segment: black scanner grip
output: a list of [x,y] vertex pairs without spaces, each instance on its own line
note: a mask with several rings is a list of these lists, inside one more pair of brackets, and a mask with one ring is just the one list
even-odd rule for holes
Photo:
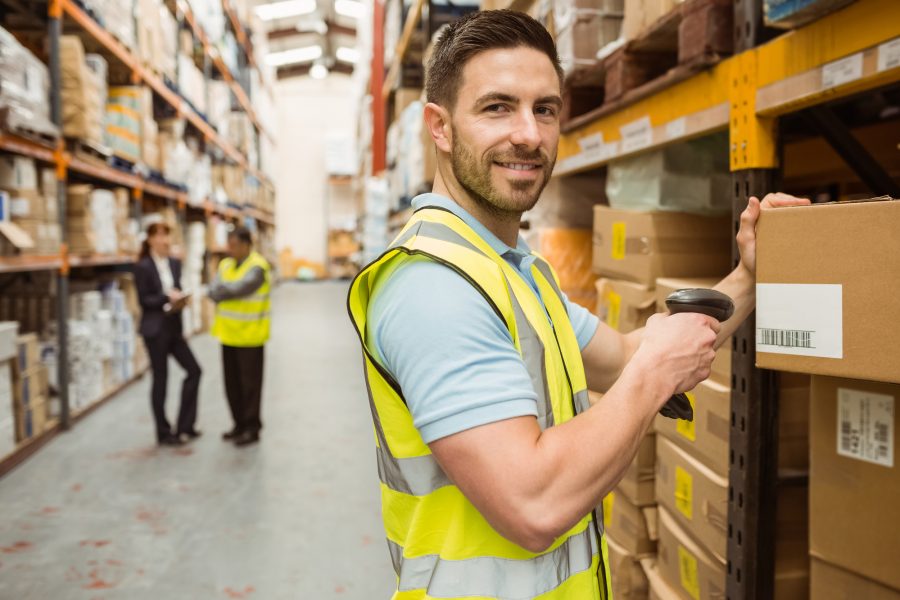
[[[734,314],[734,304],[730,297],[720,292],[710,289],[683,289],[674,292],[667,297],[666,302],[667,307],[672,314],[688,312],[700,313],[716,319],[721,323],[727,320]],[[693,409],[687,396],[682,392],[671,397],[659,412],[663,417],[693,421],[694,416]]]

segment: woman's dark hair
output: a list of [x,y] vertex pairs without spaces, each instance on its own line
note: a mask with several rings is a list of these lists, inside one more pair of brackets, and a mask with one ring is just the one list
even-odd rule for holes
[[425,85],[427,101],[452,109],[455,105],[465,65],[472,57],[487,50],[523,47],[532,48],[546,54],[562,82],[563,74],[554,40],[544,26],[526,14],[509,10],[489,10],[471,13],[446,26],[438,36],[426,68],[426,80]]
[[146,233],[146,237],[142,243],[139,256],[140,260],[150,255],[150,246],[149,242],[150,238],[160,233],[171,234],[171,229],[168,224],[160,222],[150,224]]
[[245,227],[241,226],[236,226],[228,233],[228,237],[233,238],[245,244],[252,245],[252,235],[249,229]]

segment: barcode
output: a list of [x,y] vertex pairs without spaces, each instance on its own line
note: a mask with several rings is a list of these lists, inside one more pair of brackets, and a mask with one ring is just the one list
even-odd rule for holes
[[878,422],[880,423],[875,423],[875,432],[874,434],[875,440],[881,444],[887,444],[888,441],[889,427],[887,423],[882,423]]
[[758,344],[764,345],[795,348],[813,348],[812,343],[812,335],[813,331],[799,330],[789,330],[760,328]]
[[845,451],[849,452],[853,450],[852,446],[851,437],[851,426],[848,420],[841,423],[841,449]]

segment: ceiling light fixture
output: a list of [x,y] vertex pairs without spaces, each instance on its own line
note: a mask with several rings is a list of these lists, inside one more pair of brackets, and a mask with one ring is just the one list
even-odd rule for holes
[[291,49],[279,52],[270,53],[265,56],[265,61],[267,65],[275,67],[311,61],[318,59],[322,56],[322,46],[315,45]]
[[329,72],[328,68],[324,65],[320,63],[315,63],[311,68],[309,72],[310,77],[319,80],[323,79],[328,76]]
[[336,51],[336,58],[340,61],[353,64],[357,63],[360,57],[360,53],[357,49],[348,47],[338,47]]
[[281,1],[259,5],[255,10],[256,14],[261,20],[266,21],[298,16],[309,14],[315,12],[317,7],[316,0],[283,0]]
[[335,12],[340,15],[356,19],[362,18],[365,8],[363,3],[355,0],[336,0],[334,4]]

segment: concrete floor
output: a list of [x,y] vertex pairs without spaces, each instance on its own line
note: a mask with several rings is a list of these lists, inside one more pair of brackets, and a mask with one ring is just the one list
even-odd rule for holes
[[[24,464],[0,480],[0,599],[21,600],[198,600],[228,598],[287,600],[332,598],[370,600],[389,598],[394,580],[381,523],[371,421],[361,371],[359,346],[344,310],[347,284],[289,284],[280,286],[274,296],[273,335],[267,349],[263,409],[264,435],[260,445],[240,450],[220,440],[220,433],[230,427],[217,344],[206,335],[190,342],[204,370],[201,392],[199,427],[206,435],[181,450],[156,448],[149,406],[149,376],[78,423],[72,431],[58,436]],[[174,366],[168,407],[174,417],[181,370]]]

